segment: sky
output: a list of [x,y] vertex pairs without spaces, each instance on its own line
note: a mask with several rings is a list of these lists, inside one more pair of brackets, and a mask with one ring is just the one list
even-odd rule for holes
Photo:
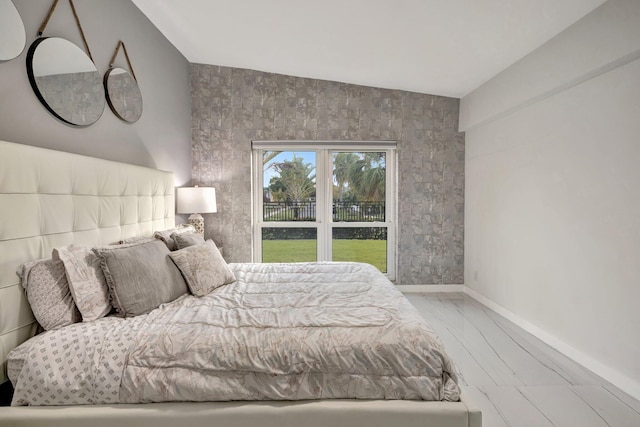
[[266,170],[263,177],[264,178],[263,185],[266,188],[269,184],[270,180],[273,176],[277,174],[273,167],[268,167],[274,163],[280,163],[286,160],[292,160],[294,153],[297,158],[302,158],[304,163],[311,163],[315,170],[316,164],[316,155],[315,151],[309,151],[305,152],[301,151],[284,151],[274,158],[265,166]]
[[[270,179],[277,174],[274,168],[269,166],[275,163],[280,163],[286,160],[292,160],[294,155],[298,158],[302,158],[304,163],[308,163],[312,164],[315,171],[316,163],[316,151],[283,151],[277,156],[269,161],[264,167],[265,168],[263,178],[263,187],[269,187]],[[334,185],[336,182],[334,176]]]

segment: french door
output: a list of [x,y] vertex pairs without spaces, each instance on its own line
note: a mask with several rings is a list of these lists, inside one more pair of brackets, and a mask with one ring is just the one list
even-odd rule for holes
[[396,261],[395,224],[396,207],[395,142],[383,141],[369,142],[253,141],[253,257],[255,262],[354,261],[370,263],[395,280]]

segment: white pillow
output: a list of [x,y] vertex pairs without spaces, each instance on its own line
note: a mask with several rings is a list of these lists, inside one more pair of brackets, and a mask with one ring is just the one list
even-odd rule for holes
[[106,280],[101,267],[101,259],[92,251],[92,247],[72,244],[68,246],[54,249],[52,255],[54,259],[58,259],[63,262],[71,293],[84,322],[96,320],[105,316],[112,310],[109,298],[109,294]]

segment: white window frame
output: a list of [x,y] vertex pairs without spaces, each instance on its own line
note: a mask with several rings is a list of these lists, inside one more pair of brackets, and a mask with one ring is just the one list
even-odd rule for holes
[[[332,260],[332,246],[333,228],[383,227],[387,229],[387,276],[391,281],[396,279],[397,261],[396,257],[397,249],[397,194],[396,141],[252,141],[252,262],[262,262],[262,228],[317,228],[317,261],[328,261]],[[316,151],[316,221],[263,221],[263,151]],[[385,207],[385,221],[363,222],[333,222],[332,202],[333,194],[333,166],[330,153],[334,151],[349,152],[384,152],[386,156],[385,163],[386,172]]]

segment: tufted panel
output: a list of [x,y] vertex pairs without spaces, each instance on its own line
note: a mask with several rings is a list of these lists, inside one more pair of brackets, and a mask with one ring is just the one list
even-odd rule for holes
[[36,328],[34,319],[16,273],[17,267],[25,261],[50,257],[53,248],[73,243],[97,245],[114,243],[124,238],[141,235],[150,235],[155,231],[175,226],[175,206],[173,173],[148,168],[7,142],[0,141],[0,364],[0,383],[6,380],[6,356],[9,351],[31,336]]

